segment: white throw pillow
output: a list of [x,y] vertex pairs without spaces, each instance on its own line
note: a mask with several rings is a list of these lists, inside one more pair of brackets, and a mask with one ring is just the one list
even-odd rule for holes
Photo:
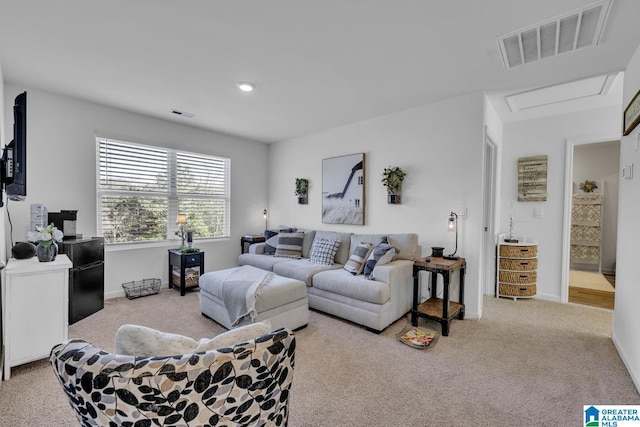
[[120,327],[116,334],[115,343],[115,353],[119,354],[143,357],[157,357],[181,355],[196,352],[214,350],[250,340],[269,333],[272,329],[270,321],[265,321],[251,324],[230,330],[211,338],[202,338],[198,342],[188,337],[176,334],[162,332],[148,327],[127,324]]
[[335,256],[339,248],[340,242],[336,240],[320,239],[314,239],[312,246],[311,253],[309,258],[310,262],[325,265],[333,265]]
[[272,328],[269,320],[264,320],[266,321],[254,323],[233,329],[209,339],[203,338],[198,341],[194,352],[198,352],[214,350],[225,347],[229,347],[239,343],[246,342],[271,332]]
[[176,334],[162,332],[154,329],[137,325],[124,324],[118,329],[115,339],[115,353],[120,354],[145,357],[156,357],[180,355],[191,353],[197,345],[196,341],[188,337]]

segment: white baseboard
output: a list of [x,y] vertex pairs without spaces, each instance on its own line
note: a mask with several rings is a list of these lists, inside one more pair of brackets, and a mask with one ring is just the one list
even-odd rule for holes
[[534,298],[537,299],[554,302],[561,302],[559,297],[560,296],[541,293],[537,293]]
[[[116,291],[105,293],[105,300],[123,297],[125,297],[125,295],[124,290],[118,290],[120,291]],[[168,282],[166,283],[162,283],[159,290],[168,289]]]
[[632,366],[629,362],[629,358],[625,354],[622,347],[619,344],[615,336],[612,336],[612,341],[631,378],[634,384],[639,395],[640,395],[640,376],[634,371]]

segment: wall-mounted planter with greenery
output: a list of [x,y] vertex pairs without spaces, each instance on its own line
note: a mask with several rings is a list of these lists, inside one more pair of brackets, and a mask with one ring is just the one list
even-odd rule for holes
[[403,181],[406,175],[406,173],[399,167],[390,167],[385,168],[383,172],[381,181],[386,188],[388,196],[387,200],[389,204],[401,204],[401,193]]
[[295,187],[295,195],[298,196],[298,204],[308,204],[308,191],[309,181],[304,178],[296,178]]

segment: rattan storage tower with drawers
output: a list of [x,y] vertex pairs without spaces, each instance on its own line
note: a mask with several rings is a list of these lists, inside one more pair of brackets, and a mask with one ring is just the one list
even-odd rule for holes
[[538,244],[530,239],[521,237],[517,238],[518,242],[507,242],[503,234],[499,239],[497,255],[497,282],[496,297],[519,298],[531,298],[536,295],[537,273],[538,257],[537,259]]

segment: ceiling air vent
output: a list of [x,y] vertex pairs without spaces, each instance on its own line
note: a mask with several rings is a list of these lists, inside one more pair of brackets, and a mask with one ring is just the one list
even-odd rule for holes
[[500,48],[505,68],[508,69],[542,59],[569,52],[585,47],[598,45],[605,21],[609,11],[611,0],[603,0],[580,9],[541,23],[498,37],[498,41]]

